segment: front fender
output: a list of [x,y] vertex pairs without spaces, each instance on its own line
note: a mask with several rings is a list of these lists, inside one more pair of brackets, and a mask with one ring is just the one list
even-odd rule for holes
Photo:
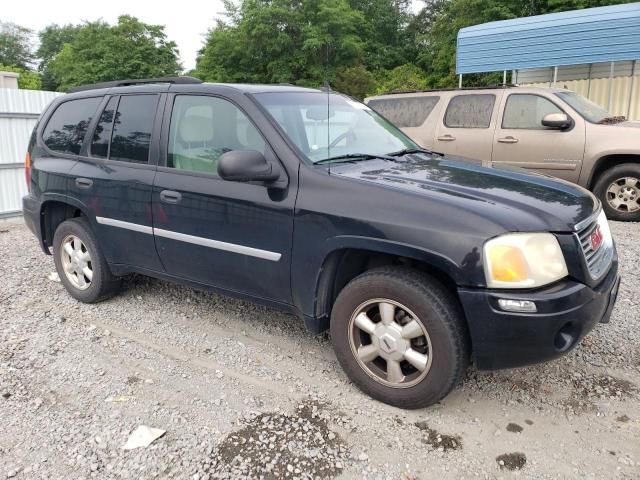
[[461,272],[459,267],[452,259],[441,254],[427,249],[391,240],[358,236],[345,235],[331,238],[325,242],[326,249],[324,253],[325,260],[333,251],[344,249],[355,249],[368,250],[374,252],[395,255],[412,259],[428,264],[444,272],[458,284],[461,280]]
[[317,316],[316,308],[317,298],[323,276],[327,268],[335,268],[330,261],[336,253],[345,250],[362,250],[374,253],[386,254],[411,259],[429,265],[445,274],[458,284],[462,282],[463,273],[460,267],[450,258],[427,249],[390,240],[370,237],[351,235],[330,237],[323,243],[321,251],[314,254],[312,258],[307,257],[304,261],[298,261],[293,263],[292,274],[293,295],[295,306],[308,318],[313,318]]

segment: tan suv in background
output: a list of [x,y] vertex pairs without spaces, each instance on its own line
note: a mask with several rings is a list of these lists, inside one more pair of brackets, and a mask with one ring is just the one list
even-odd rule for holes
[[624,117],[614,117],[609,112],[578,94],[568,90],[546,88],[500,87],[496,88],[445,90],[388,94],[367,98],[366,103],[402,129],[409,136],[425,148],[451,155],[480,160],[484,166],[515,166],[554,176],[576,183],[593,191],[602,202],[608,218],[626,221],[640,221],[640,122],[625,121]]

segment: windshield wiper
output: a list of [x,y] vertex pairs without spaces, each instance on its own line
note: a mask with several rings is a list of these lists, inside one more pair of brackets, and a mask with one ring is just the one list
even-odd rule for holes
[[442,153],[420,148],[409,148],[393,152],[386,154],[389,156],[397,157],[398,156],[402,156],[410,154],[421,153],[432,155],[444,156],[444,154]]
[[608,116],[610,117],[605,117],[598,122],[598,124],[613,124],[620,123],[626,121],[626,117],[624,116]]
[[390,161],[397,162],[397,159],[392,156],[388,155],[380,154],[380,155],[361,153],[350,153],[331,157],[327,158],[314,162],[314,164],[338,163],[347,162],[361,161],[375,159],[381,159]]

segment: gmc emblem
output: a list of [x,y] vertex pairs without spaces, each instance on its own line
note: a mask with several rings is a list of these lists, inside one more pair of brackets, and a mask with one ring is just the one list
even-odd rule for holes
[[598,249],[601,245],[603,240],[603,235],[601,231],[599,224],[591,234],[590,237],[590,241],[591,247],[594,252],[598,250]]

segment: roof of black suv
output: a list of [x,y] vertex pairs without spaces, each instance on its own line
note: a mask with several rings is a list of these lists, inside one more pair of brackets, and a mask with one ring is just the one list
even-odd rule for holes
[[184,76],[176,77],[164,77],[141,79],[129,79],[105,82],[80,86],[69,89],[66,93],[73,93],[90,91],[104,89],[110,89],[126,87],[156,86],[164,84],[177,85],[184,85],[199,86],[198,91],[207,86],[214,87],[225,87],[248,93],[258,93],[284,91],[320,91],[317,89],[296,86],[289,84],[240,84],[218,83],[205,83],[201,80],[194,77]]

